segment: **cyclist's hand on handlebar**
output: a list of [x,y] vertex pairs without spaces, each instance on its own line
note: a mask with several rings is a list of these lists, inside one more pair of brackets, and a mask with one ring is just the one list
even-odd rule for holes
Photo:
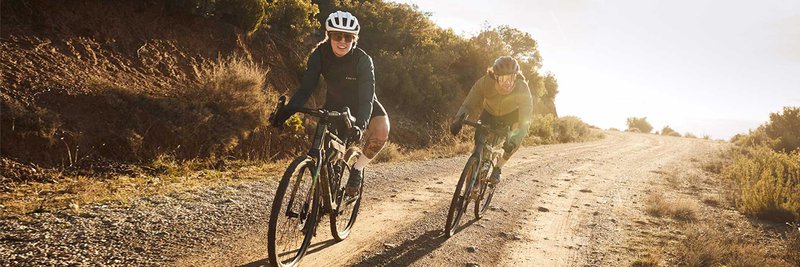
[[289,112],[287,108],[285,107],[281,109],[276,111],[276,113],[273,118],[270,122],[272,126],[281,129],[283,129],[285,122],[288,118],[292,116],[294,112]]
[[454,121],[450,126],[450,133],[453,135],[458,135],[458,134],[461,130],[463,125],[461,121]]
[[453,135],[457,135],[461,130],[463,126],[463,121],[465,116],[457,116],[453,121],[450,126],[450,133]]

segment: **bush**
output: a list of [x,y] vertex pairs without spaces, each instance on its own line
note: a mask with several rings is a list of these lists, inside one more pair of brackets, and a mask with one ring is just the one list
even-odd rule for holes
[[232,24],[249,33],[256,31],[260,25],[265,15],[267,4],[266,0],[218,0],[216,3],[216,9],[215,16],[221,20]]
[[748,148],[764,146],[769,147],[773,147],[778,144],[776,140],[767,135],[765,128],[766,127],[762,125],[754,130],[750,130],[748,134],[738,134],[731,138],[731,142],[738,146]]
[[562,143],[577,142],[586,140],[591,134],[591,130],[589,126],[577,117],[573,116],[565,116],[567,117],[562,117],[557,120],[554,125],[556,136],[557,142]]
[[275,0],[269,4],[266,8],[267,19],[266,23],[269,27],[269,31],[283,36],[288,40],[287,45],[293,47],[303,43],[304,38],[313,32],[320,25],[314,17],[319,11],[318,7],[309,0]]
[[538,115],[533,115],[531,125],[529,129],[529,136],[538,138],[538,143],[551,143],[555,141],[555,131],[554,126],[556,119],[553,115],[549,114],[545,115],[540,115],[536,114]]
[[185,14],[203,17],[206,18],[212,17],[214,14],[216,9],[215,0],[167,0],[169,1],[164,1],[167,11],[174,14]]
[[778,152],[784,152],[788,153],[800,149],[800,107],[784,107],[783,113],[771,113],[769,122],[760,126],[754,130],[750,130],[747,134],[738,134],[731,138],[731,142],[742,147],[752,147],[767,146]]
[[735,156],[734,162],[723,169],[723,174],[730,179],[737,182],[740,195],[736,205],[743,213],[765,219],[784,222],[800,220],[800,169],[800,152],[794,152],[790,154],[778,153],[765,146],[746,149]]
[[784,107],[783,113],[770,113],[770,122],[765,125],[764,130],[767,136],[775,140],[773,147],[774,150],[779,151],[791,152],[800,149],[800,107]]
[[668,126],[664,126],[660,132],[661,135],[670,136],[680,137],[681,135],[677,132]]
[[649,122],[647,122],[646,117],[639,118],[635,117],[631,117],[627,119],[627,125],[629,130],[637,129],[639,133],[640,132],[645,133],[649,133],[651,132],[653,128]]

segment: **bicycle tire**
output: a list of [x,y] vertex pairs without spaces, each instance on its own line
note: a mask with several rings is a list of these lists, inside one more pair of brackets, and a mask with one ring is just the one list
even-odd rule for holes
[[[353,165],[360,155],[360,151],[356,148],[351,148],[345,153],[345,157],[341,162],[343,170],[338,180],[340,184],[336,186],[336,192],[332,192],[335,201],[336,209],[329,217],[332,236],[337,241],[342,241],[348,237],[356,220],[362,198],[363,188],[363,181],[359,189],[359,193],[355,199],[349,199],[345,197],[345,188],[350,171]],[[348,202],[343,205],[342,203],[343,199]]]
[[[475,218],[480,219],[485,213],[489,206],[491,202],[495,189],[496,185],[490,185],[487,175],[490,173],[492,168],[488,168],[484,173],[483,171],[479,174],[480,176],[478,179],[480,188],[478,197],[476,199],[474,207],[474,212]],[[489,164],[488,162],[484,162],[481,164]]]
[[459,225],[459,222],[465,210],[469,203],[470,196],[476,175],[474,175],[477,170],[478,164],[478,158],[474,157],[470,157],[465,165],[464,169],[456,186],[448,213],[445,226],[445,232],[447,237],[450,237],[454,235]]
[[[274,267],[287,267],[296,266],[305,254],[310,244],[315,230],[319,209],[319,202],[315,185],[312,180],[314,168],[313,160],[308,157],[298,157],[292,162],[284,173],[276,191],[271,210],[268,234],[268,244],[269,264]],[[279,245],[289,242],[296,245],[299,241],[299,247],[283,245],[279,249]],[[299,235],[292,237],[291,233],[298,230],[302,236],[302,240]],[[285,224],[279,224],[279,220],[288,218]],[[298,223],[291,225],[294,218]],[[287,255],[291,256],[286,259],[280,258]],[[287,210],[290,204],[293,206],[291,210]],[[309,183],[307,187],[303,186],[305,182]],[[289,195],[287,199],[287,192],[290,188]],[[296,194],[311,194],[300,196]],[[283,251],[288,247],[289,251]],[[304,177],[306,173],[309,177]]]

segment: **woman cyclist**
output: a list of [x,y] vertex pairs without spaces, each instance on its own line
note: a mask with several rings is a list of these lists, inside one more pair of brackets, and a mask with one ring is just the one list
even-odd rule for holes
[[[341,110],[348,107],[357,120],[350,134],[361,140],[362,130],[367,129],[363,135],[365,141],[362,149],[363,153],[356,162],[346,185],[346,193],[350,196],[355,196],[362,182],[364,168],[378,153],[383,147],[388,139],[390,126],[387,113],[375,95],[375,79],[373,62],[370,56],[356,46],[360,29],[357,18],[348,12],[337,11],[330,14],[325,23],[326,29],[326,38],[320,42],[310,55],[307,61],[307,69],[302,79],[301,84],[287,105],[289,109],[301,107],[306,103],[317,86],[320,74],[325,78],[327,90],[324,108],[330,110]],[[282,125],[294,113],[284,110],[279,112],[273,125]]]
[[485,75],[474,84],[456,115],[454,120],[450,127],[451,134],[456,135],[461,131],[463,119],[480,111],[480,119],[483,124],[491,126],[502,125],[512,126],[510,136],[503,145],[504,153],[492,172],[490,181],[495,184],[500,183],[501,169],[511,156],[520,146],[529,129],[532,115],[532,98],[527,82],[520,70],[520,66],[515,59],[509,56],[504,56],[496,59]]

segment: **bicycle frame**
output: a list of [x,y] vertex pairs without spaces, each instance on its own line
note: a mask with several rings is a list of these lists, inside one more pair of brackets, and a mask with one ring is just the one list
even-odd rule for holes
[[[466,120],[462,123],[472,126],[476,129],[477,140],[472,155],[480,159],[480,163],[486,162],[490,163],[493,168],[496,165],[498,158],[503,152],[502,148],[495,147],[502,141],[498,140],[486,140],[490,137],[497,138],[505,137],[504,140],[508,139],[508,126],[502,126],[503,130],[499,130],[488,127],[479,122],[468,121]],[[488,149],[488,154],[484,153]],[[493,142],[486,142],[491,141]]]
[[[312,188],[316,188],[316,194],[322,195],[323,201],[323,212],[329,212],[334,210],[335,203],[331,181],[330,173],[325,173],[325,179],[319,179],[324,170],[323,167],[330,164],[340,157],[343,157],[346,152],[346,146],[345,141],[343,141],[329,130],[330,122],[327,118],[317,114],[318,110],[313,112],[303,112],[320,118],[315,133],[312,145],[307,154],[312,160],[314,168],[312,175]],[[336,154],[327,154],[335,151],[327,151],[326,144],[330,145],[330,149],[335,150]],[[312,201],[308,200],[309,204]],[[330,158],[334,156],[337,158]]]

